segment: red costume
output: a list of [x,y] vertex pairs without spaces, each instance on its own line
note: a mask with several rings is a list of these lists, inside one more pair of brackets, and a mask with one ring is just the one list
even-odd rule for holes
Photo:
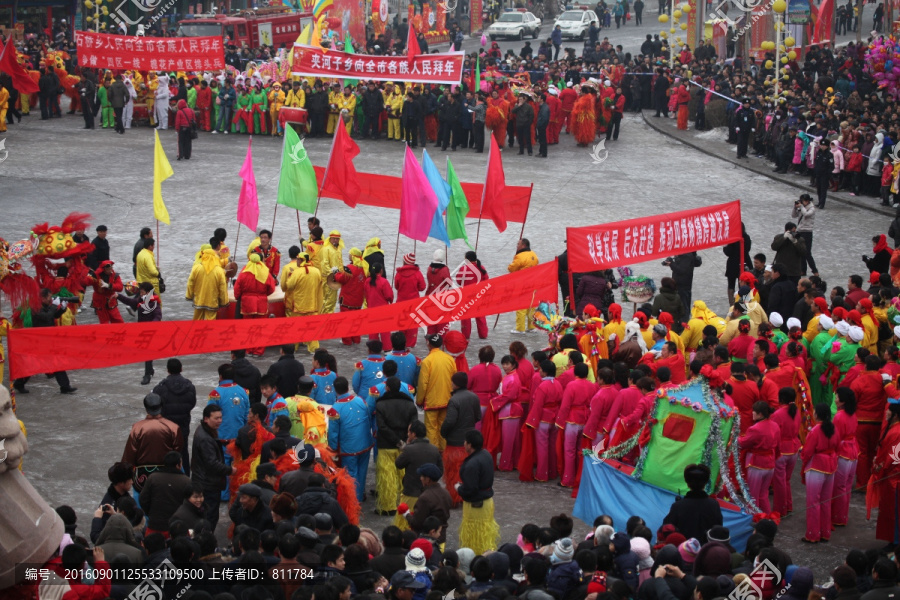
[[575,104],[578,98],[577,92],[572,87],[566,87],[560,91],[559,98],[561,104],[562,120],[566,127],[566,133],[569,133],[573,129],[572,112]]
[[[236,279],[234,287],[234,298],[240,303],[241,313],[245,318],[262,318],[268,314],[268,296],[274,292],[276,284],[270,272],[266,274],[265,284],[258,280],[254,272],[245,269]],[[265,346],[248,348],[247,352],[252,355],[261,356],[265,350]]]
[[876,371],[863,371],[850,386],[857,398],[857,410],[855,414],[858,421],[856,437],[859,448],[859,454],[856,473],[857,486],[864,486],[868,483],[872,468],[873,461],[878,451],[878,444],[887,396],[880,373]]
[[893,459],[894,449],[900,445],[900,422],[893,422],[886,431],[883,439],[878,447],[873,469],[877,476],[875,481],[869,484],[867,495],[867,507],[877,503],[878,509],[878,515],[876,527],[876,539],[885,540],[892,543],[896,541],[895,531],[900,513],[900,465]]
[[[335,274],[335,281],[342,284],[339,300],[340,312],[352,311],[361,309],[364,301],[364,286],[367,279],[364,269],[351,262],[351,263],[345,266],[346,270],[340,271]],[[342,343],[345,345],[357,344],[361,342],[361,336],[353,336],[346,338],[342,338]]]
[[119,275],[113,271],[108,277],[103,271],[107,264],[112,265],[113,261],[103,261],[95,271],[95,277],[92,281],[94,292],[92,297],[91,306],[95,310],[101,324],[112,323],[125,323],[118,309],[118,301],[117,294],[123,291],[123,284]]
[[556,96],[549,93],[546,97],[546,102],[550,110],[550,123],[547,130],[547,140],[548,144],[558,144],[560,132],[562,127],[564,118],[563,113],[561,100]]
[[212,90],[208,87],[201,86],[197,91],[196,105],[196,109],[195,113],[197,117],[200,128],[204,131],[210,131],[210,113],[212,105]]
[[755,402],[760,400],[760,391],[756,383],[748,380],[739,380],[732,376],[726,382],[731,385],[732,390],[730,396],[740,415],[740,434],[744,435],[753,423],[752,416],[752,407]]
[[593,142],[596,136],[596,121],[595,100],[593,95],[589,93],[584,93],[575,103],[572,113],[572,127],[574,135],[578,145],[585,146]]

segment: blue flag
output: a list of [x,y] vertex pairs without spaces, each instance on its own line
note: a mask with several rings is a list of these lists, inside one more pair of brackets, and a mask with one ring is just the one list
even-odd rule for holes
[[441,176],[426,150],[424,150],[422,160],[424,173],[429,183],[433,189],[438,199],[438,207],[434,214],[431,228],[428,236],[443,242],[446,246],[450,247],[450,242],[446,224],[444,220],[443,215],[449,206],[451,193],[451,187]]

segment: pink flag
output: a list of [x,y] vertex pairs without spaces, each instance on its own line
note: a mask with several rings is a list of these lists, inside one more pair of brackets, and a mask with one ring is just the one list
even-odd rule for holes
[[251,147],[252,143],[252,136],[248,144],[247,155],[239,174],[243,181],[242,184],[238,203],[237,214],[237,221],[255,232],[258,226],[259,214],[259,206],[256,181],[253,167]]
[[428,180],[410,148],[407,145],[401,181],[401,199],[399,232],[411,239],[426,242],[432,223],[434,214],[438,207],[438,199]]

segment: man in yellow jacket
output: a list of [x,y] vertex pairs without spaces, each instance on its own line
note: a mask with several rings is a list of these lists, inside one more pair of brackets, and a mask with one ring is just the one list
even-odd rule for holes
[[337,107],[338,99],[342,96],[339,82],[334,82],[331,89],[328,93],[329,103],[329,112],[327,120],[326,131],[327,134],[332,135],[334,132],[340,116],[340,109]]
[[384,88],[384,103],[387,114],[387,136],[389,140],[401,140],[401,113],[404,99],[404,95],[400,91],[400,86],[387,81]]
[[451,382],[452,376],[457,372],[455,359],[441,349],[443,342],[441,335],[434,334],[426,337],[430,350],[429,354],[421,361],[416,400],[417,405],[424,408],[425,414],[425,424],[429,441],[443,452],[447,442],[440,433],[441,427],[446,416],[448,403],[453,389]]
[[[339,120],[344,120],[347,133],[350,134],[353,124],[354,117],[356,110],[357,100],[356,95],[353,94],[351,86],[347,85],[344,89],[343,93],[336,96],[335,102],[339,116]],[[343,112],[345,109],[347,112],[346,117]]]
[[209,244],[205,244],[201,250],[199,259],[193,266],[187,283],[186,300],[192,303],[194,309],[193,320],[216,320],[218,309],[229,305],[225,272],[221,265],[219,255]]
[[284,294],[285,315],[288,317],[294,316],[291,294],[288,294],[287,285],[293,272],[299,267],[298,258],[303,250],[298,246],[291,246],[288,251],[290,260],[282,269],[279,276],[280,286]]
[[[530,248],[530,243],[528,239],[523,238],[518,242],[516,254],[513,261],[508,267],[508,272],[513,273],[531,267],[539,265],[539,261],[536,255]],[[510,333],[517,334],[523,334],[527,331],[537,331],[534,324],[533,320],[534,306],[516,311],[516,328]]]
[[[322,274],[318,269],[310,264],[309,255],[305,253],[300,253],[297,258],[297,265],[284,288],[286,301],[289,294],[293,316],[307,316],[321,314],[323,297]],[[312,355],[319,346],[317,341],[308,341],[307,348]]]
[[155,262],[154,252],[155,242],[153,238],[144,238],[144,249],[139,252],[136,259],[136,279],[138,283],[148,282],[153,285],[155,293],[160,295],[159,281],[160,273]]
[[[343,257],[342,252],[345,246],[340,233],[338,230],[332,230],[329,235],[328,242],[323,245],[319,251],[320,257],[320,266],[322,274],[326,277],[330,274],[337,273],[343,269]],[[337,290],[332,289],[323,283],[323,301],[322,314],[330,314],[334,312],[338,294]]]

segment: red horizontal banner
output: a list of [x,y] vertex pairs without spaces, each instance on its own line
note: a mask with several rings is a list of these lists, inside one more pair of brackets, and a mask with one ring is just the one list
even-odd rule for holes
[[457,287],[452,278],[440,285],[441,293],[372,309],[306,317],[201,321],[169,321],[146,323],[92,325],[65,327],[16,329],[8,332],[10,375],[12,379],[62,370],[95,369],[178,356],[230,351],[237,348],[258,346],[262,339],[270,346],[396,331],[452,321],[514,311],[557,299],[557,265],[555,261],[461,288]]
[[573,272],[584,272],[632,264],[728,244],[740,240],[742,236],[740,200],[727,203],[690,210],[586,227],[566,228],[569,270]]
[[94,68],[118,70],[161,71],[192,71],[221,69],[225,68],[223,43],[221,37],[160,38],[116,35],[82,31],[75,31],[79,65]]
[[[358,178],[362,192],[356,199],[356,203],[365,205],[400,210],[401,184],[401,177],[358,172]],[[507,222],[525,223],[532,191],[532,186],[511,186],[507,185],[502,196],[504,204]],[[468,218],[479,218],[481,214],[481,203],[484,185],[480,183],[468,183],[462,182],[461,186],[466,196],[469,206]],[[319,187],[321,189],[326,167],[314,166]]]
[[292,74],[296,76],[307,76],[327,78],[345,78],[366,80],[445,84],[457,84],[461,83],[464,53],[423,54],[415,56],[411,61],[407,56],[354,55],[334,50],[295,44],[293,48],[293,59]]

